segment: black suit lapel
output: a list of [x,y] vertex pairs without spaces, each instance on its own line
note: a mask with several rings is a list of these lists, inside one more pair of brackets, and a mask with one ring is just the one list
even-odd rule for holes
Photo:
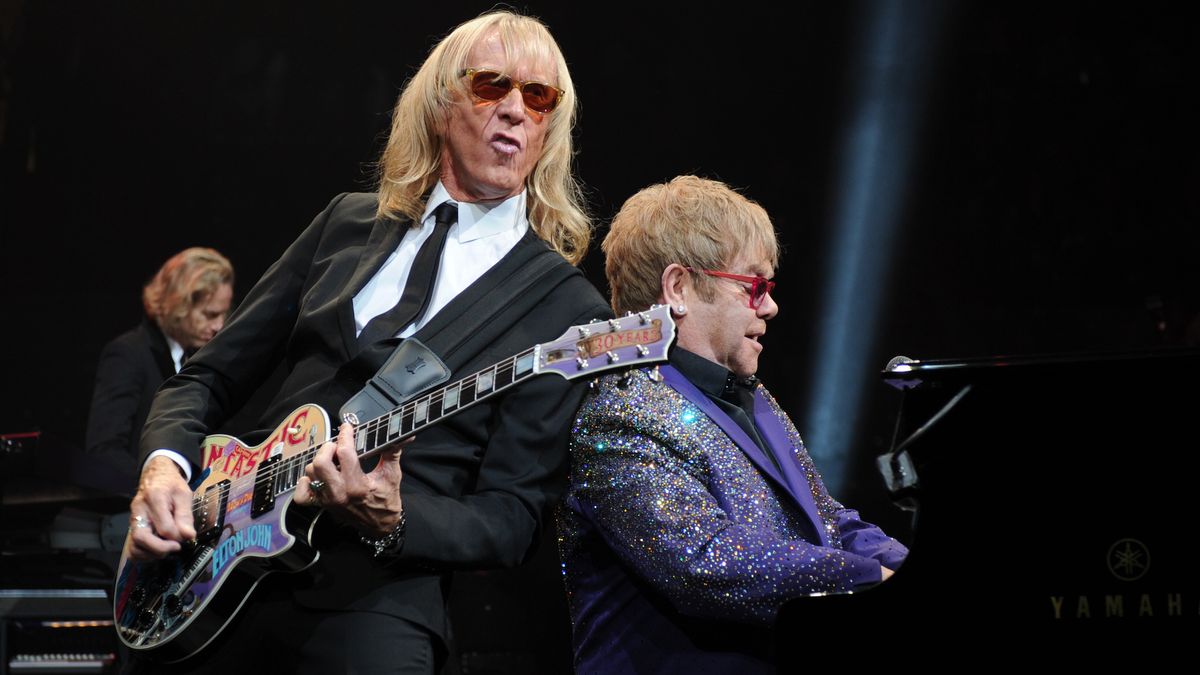
[[404,234],[411,225],[411,221],[397,221],[378,217],[374,223],[372,231],[362,250],[354,271],[347,283],[342,295],[338,301],[340,322],[347,355],[352,356],[360,352],[357,340],[353,303],[353,299],[378,272],[391,254],[397,249]]
[[154,361],[161,375],[164,380],[176,374],[175,364],[170,352],[169,344],[165,336],[158,326],[148,319],[143,319],[140,330],[144,335],[145,341],[149,346]]
[[506,280],[526,265],[536,255],[548,248],[530,227],[525,234],[504,257],[446,305],[423,327],[414,336],[427,344],[430,337],[457,323],[463,314],[473,307],[478,311],[477,303],[488,293],[504,284]]

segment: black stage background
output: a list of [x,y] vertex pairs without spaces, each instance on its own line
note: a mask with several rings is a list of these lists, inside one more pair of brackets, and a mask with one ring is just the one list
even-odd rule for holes
[[[517,6],[547,21],[571,63],[583,106],[577,132],[578,164],[602,238],[605,222],[637,188],[691,171],[738,186],[772,212],[785,249],[776,297],[783,310],[767,337],[761,373],[800,424],[811,406],[833,262],[847,177],[844,135],[854,128],[865,71],[901,91],[912,121],[881,140],[907,149],[896,167],[866,164],[887,175],[891,198],[863,191],[860,207],[887,210],[893,234],[859,241],[880,276],[858,280],[880,290],[878,301],[859,307],[852,295],[842,312],[876,315],[856,367],[843,373],[867,392],[857,407],[838,495],[902,533],[904,520],[887,510],[868,463],[889,441],[893,398],[874,375],[893,354],[932,357],[1113,349],[1196,342],[1200,326],[1198,111],[1195,73],[1200,61],[1200,23],[1172,4],[1115,8],[1087,3],[804,2],[785,9],[756,2],[536,3]],[[0,100],[2,388],[0,433],[42,429],[60,445],[81,445],[95,365],[102,344],[140,320],[139,288],[165,258],[188,245],[212,245],[232,258],[241,295],[336,192],[367,189],[395,95],[439,35],[489,7],[490,3],[103,2],[4,2]],[[902,38],[880,68],[869,70],[880,44],[868,27],[889,10]],[[597,247],[583,267],[603,289],[603,263]]]

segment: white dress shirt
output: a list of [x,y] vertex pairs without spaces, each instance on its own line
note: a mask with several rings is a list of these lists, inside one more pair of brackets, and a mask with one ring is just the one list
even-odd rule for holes
[[433,190],[425,208],[420,228],[410,228],[405,234],[397,250],[390,255],[380,270],[354,298],[353,303],[357,336],[370,320],[392,308],[398,301],[404,289],[417,252],[435,229],[434,210],[444,202],[457,203],[458,219],[448,232],[428,306],[422,316],[399,333],[399,337],[409,337],[426,324],[445,306],[508,253],[530,228],[525,211],[525,191],[495,205],[455,202],[439,181]]
[[175,372],[178,373],[182,367],[185,351],[181,345],[170,337],[166,337]]

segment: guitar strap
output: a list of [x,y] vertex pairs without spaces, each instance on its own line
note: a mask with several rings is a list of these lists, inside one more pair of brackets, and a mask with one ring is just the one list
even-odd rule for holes
[[400,405],[415,395],[448,380],[452,372],[463,366],[539,305],[546,296],[569,277],[581,272],[564,262],[559,254],[547,248],[540,248],[527,263],[514,265],[512,272],[492,285],[458,315],[452,330],[444,329],[440,321],[432,322],[408,339],[402,340],[365,387],[347,401],[340,411],[341,419],[351,412],[360,423],[378,417]]

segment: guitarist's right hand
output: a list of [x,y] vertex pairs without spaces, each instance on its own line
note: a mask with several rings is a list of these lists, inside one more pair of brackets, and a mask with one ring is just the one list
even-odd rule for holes
[[131,503],[130,546],[129,554],[133,559],[141,561],[161,558],[181,550],[181,542],[196,538],[192,509],[193,494],[179,468],[168,456],[156,456],[147,462],[141,474],[138,490]]

